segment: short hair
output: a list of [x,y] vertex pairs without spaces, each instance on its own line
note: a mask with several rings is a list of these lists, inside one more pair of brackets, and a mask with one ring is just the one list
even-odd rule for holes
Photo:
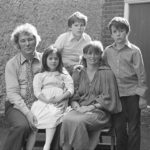
[[[101,55],[102,56],[104,50],[103,45],[100,41],[94,40],[96,41],[92,41],[83,48],[83,54],[87,54],[88,52],[92,52],[98,55]],[[82,62],[85,67],[87,66],[86,61],[86,60],[83,56],[82,58]]]
[[53,46],[55,45],[50,45],[49,47],[45,49],[42,57],[42,68],[41,72],[47,71],[51,71],[50,70],[47,64],[47,60],[48,56],[52,54],[56,54],[59,59],[59,63],[56,69],[58,72],[62,73],[63,68],[63,64],[62,59],[61,51],[60,51],[55,47]]
[[19,34],[23,32],[26,32],[33,35],[35,37],[36,41],[36,47],[38,45],[41,40],[41,37],[38,35],[37,30],[32,24],[26,23],[21,25],[20,25],[15,28],[11,35],[11,40],[16,46],[17,44],[17,48],[18,46]]
[[111,27],[113,26],[117,28],[117,29],[121,28],[119,29],[125,29],[127,34],[128,33],[130,32],[130,25],[127,19],[126,19],[122,17],[115,17],[109,22],[108,27],[111,33]]
[[68,27],[71,27],[73,23],[74,24],[76,22],[83,22],[85,27],[86,25],[88,20],[87,15],[86,17],[83,13],[76,11],[78,12],[73,13],[68,19]]

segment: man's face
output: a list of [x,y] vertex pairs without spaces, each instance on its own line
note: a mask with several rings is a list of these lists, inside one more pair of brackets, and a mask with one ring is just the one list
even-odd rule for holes
[[82,21],[80,22],[76,22],[73,24],[72,25],[70,29],[71,29],[72,33],[75,37],[81,37],[85,29],[85,26],[83,22]]
[[126,29],[117,28],[114,26],[112,26],[111,29],[111,36],[114,40],[116,44],[124,44],[124,42],[126,42],[127,35],[128,35],[126,31]]
[[18,45],[20,50],[24,56],[28,56],[33,55],[33,54],[35,50],[36,45],[36,41],[35,37],[31,34],[26,32],[22,32],[19,34]]

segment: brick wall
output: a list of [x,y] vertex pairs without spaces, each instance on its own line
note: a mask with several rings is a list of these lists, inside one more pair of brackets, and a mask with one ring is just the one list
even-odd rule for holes
[[101,33],[103,45],[106,46],[112,43],[113,42],[111,38],[110,37],[110,33],[108,29],[108,24],[111,19],[116,16],[120,16],[123,17],[124,13],[124,0],[105,0],[105,2],[103,6],[102,15],[103,13],[102,18],[102,33]]

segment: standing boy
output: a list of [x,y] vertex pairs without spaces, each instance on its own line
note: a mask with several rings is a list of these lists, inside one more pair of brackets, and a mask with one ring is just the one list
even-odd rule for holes
[[80,58],[81,54],[82,56],[82,51],[83,47],[91,41],[91,39],[89,35],[84,32],[87,24],[87,16],[86,16],[80,12],[74,12],[68,19],[68,23],[69,31],[62,34],[58,37],[54,45],[59,49],[62,51],[62,56],[63,62],[65,66],[69,72],[72,72],[73,66],[79,64]]
[[113,71],[116,77],[119,89],[119,92],[122,105],[122,112],[114,116],[114,126],[116,131],[117,141],[117,150],[140,150],[140,109],[146,108],[147,104],[147,103],[145,99],[145,94],[147,89],[146,82],[146,78],[143,60],[141,52],[139,48],[128,41],[128,37],[130,30],[130,25],[128,21],[124,18],[120,17],[115,17],[110,21],[109,25],[109,29],[112,37],[114,41],[114,43],[106,48],[104,52],[104,58],[108,63]]

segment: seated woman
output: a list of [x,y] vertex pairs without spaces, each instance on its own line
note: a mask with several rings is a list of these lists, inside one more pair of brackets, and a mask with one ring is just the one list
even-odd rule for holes
[[68,113],[64,118],[62,124],[60,135],[60,144],[63,150],[71,150],[72,148],[75,150],[94,150],[99,141],[100,130],[107,126],[110,122],[111,114],[117,113],[121,111],[121,104],[119,98],[118,90],[116,81],[115,77],[113,73],[108,66],[102,65],[102,61],[103,47],[100,41],[93,41],[84,47],[83,52],[83,61],[84,67],[81,69],[76,69],[73,74],[73,77],[75,89],[75,93],[71,100],[71,104],[74,110]]

